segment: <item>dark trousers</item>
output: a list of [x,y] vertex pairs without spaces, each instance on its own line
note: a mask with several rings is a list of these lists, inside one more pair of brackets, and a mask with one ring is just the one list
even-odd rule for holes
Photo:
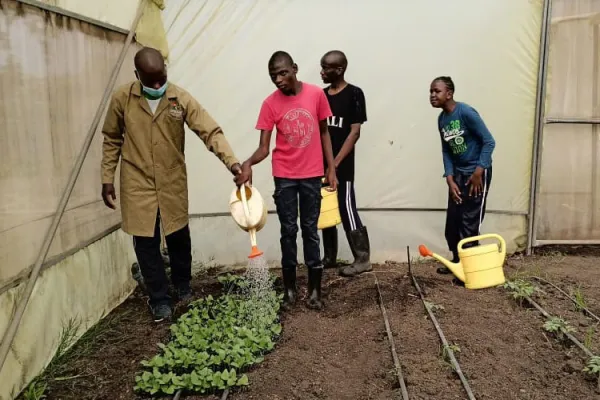
[[[488,193],[492,177],[492,169],[490,168],[484,171],[483,180],[483,193],[476,197],[469,197],[469,186],[467,182],[471,175],[455,174],[454,179],[461,192],[462,203],[457,205],[449,193],[445,232],[445,236],[449,249],[453,253],[454,261],[458,261],[457,245],[462,239],[480,235],[480,229],[484,219],[485,215]],[[470,242],[463,247],[468,248],[478,245],[478,242]]]
[[320,253],[320,239],[318,233],[318,219],[320,214],[321,200],[321,178],[293,179],[275,178],[275,185],[274,200],[281,227],[281,237],[280,241],[282,256],[281,262],[284,269],[295,269],[298,264],[297,255],[298,211],[300,211],[300,225],[302,234],[305,263],[308,268],[322,268]]
[[[160,249],[160,213],[157,213],[153,237],[146,237],[134,236],[133,241],[135,251],[144,281],[147,287],[152,305],[163,304],[168,304],[171,298],[168,294],[168,281],[163,260]],[[189,224],[185,227],[165,237],[169,255],[171,271],[171,281],[177,290],[189,290],[191,278],[191,242]]]

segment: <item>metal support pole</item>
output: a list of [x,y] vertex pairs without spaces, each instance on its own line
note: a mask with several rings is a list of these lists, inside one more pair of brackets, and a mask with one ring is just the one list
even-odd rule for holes
[[64,190],[56,212],[51,225],[47,232],[23,294],[19,301],[17,308],[0,344],[0,373],[9,354],[10,349],[32,293],[60,222],[92,142],[104,110],[113,90],[121,67],[133,38],[136,27],[142,15],[146,0],[140,0],[135,18],[133,22],[118,59],[115,64],[111,75],[97,110],[70,176],[67,185]]
[[526,254],[531,255],[535,240],[535,234],[537,217],[536,212],[536,204],[539,191],[540,169],[542,155],[544,111],[546,95],[547,69],[549,48],[550,22],[552,11],[552,0],[544,0],[541,33],[540,40],[539,61],[534,129],[534,136],[532,154],[532,163],[530,187],[530,195]]
[[[592,126],[592,147],[591,145],[592,157],[591,186],[591,216],[590,237],[594,228],[597,224],[597,205],[598,181],[597,177],[599,144],[600,140],[600,134],[597,123]],[[598,87],[598,76],[600,72],[599,57],[600,56],[598,46],[600,45],[599,40],[600,33],[599,26],[600,25],[594,24],[593,29],[593,70],[592,87],[593,117],[598,117],[600,113],[600,101]]]

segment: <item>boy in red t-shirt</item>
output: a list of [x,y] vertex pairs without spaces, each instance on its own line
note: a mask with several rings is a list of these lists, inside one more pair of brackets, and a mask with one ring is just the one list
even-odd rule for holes
[[[289,309],[296,301],[297,234],[298,230],[297,220],[299,208],[305,261],[308,268],[309,280],[308,284],[309,296],[307,307],[314,309],[321,309],[323,305],[321,297],[321,282],[323,267],[320,255],[320,242],[317,225],[321,206],[321,181],[324,175],[332,190],[337,187],[331,141],[327,126],[327,118],[332,115],[328,101],[322,89],[317,86],[298,81],[296,76],[298,68],[288,53],[279,50],[271,56],[268,65],[269,73],[272,81],[278,89],[265,99],[261,108],[256,128],[261,131],[259,147],[254,153],[242,166],[242,174],[238,175],[240,182],[251,177],[251,167],[265,159],[269,155],[271,138],[273,127],[277,127],[276,144],[272,159],[272,167],[275,184],[274,200],[281,226],[282,273],[285,288],[283,308]],[[325,175],[323,157],[326,159],[327,171]]]

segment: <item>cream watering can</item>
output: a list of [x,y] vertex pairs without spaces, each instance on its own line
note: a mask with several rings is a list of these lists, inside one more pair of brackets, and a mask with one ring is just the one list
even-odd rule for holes
[[267,220],[267,209],[262,197],[259,192],[255,187],[246,184],[241,187],[234,189],[230,197],[229,206],[232,217],[238,226],[244,231],[249,232],[252,249],[249,258],[256,258],[264,253],[257,248],[256,232],[260,231],[265,225]]

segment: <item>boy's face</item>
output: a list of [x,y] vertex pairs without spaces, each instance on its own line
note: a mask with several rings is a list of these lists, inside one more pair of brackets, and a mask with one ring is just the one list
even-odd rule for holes
[[338,79],[342,72],[342,68],[337,64],[337,61],[332,55],[321,58],[321,70],[320,74],[322,79],[325,84],[328,84],[334,82]]
[[284,60],[278,60],[273,63],[269,68],[269,74],[273,83],[274,83],[279,90],[285,94],[291,93],[294,89],[296,85],[297,79],[296,81],[297,65],[295,64],[291,65],[288,61]]
[[430,104],[435,108],[443,108],[447,101],[453,99],[453,94],[451,90],[450,92],[444,82],[440,81],[433,81],[430,86]]

